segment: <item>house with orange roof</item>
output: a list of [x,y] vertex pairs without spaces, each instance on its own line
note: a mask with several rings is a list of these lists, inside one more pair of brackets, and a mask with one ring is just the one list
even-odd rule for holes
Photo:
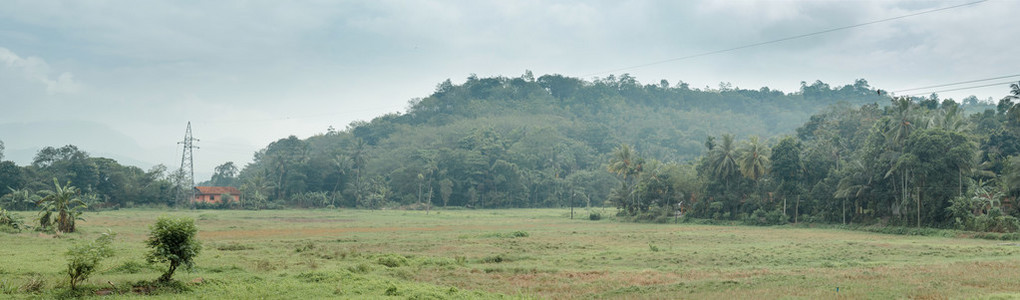
[[241,193],[237,188],[231,187],[221,187],[197,186],[193,188],[195,197],[192,202],[199,203],[207,203],[216,204],[221,203],[224,199],[228,194],[231,202],[240,202],[241,197]]

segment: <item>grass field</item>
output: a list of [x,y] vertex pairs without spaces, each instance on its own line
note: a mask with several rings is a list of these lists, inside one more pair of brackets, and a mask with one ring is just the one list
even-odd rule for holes
[[[888,235],[835,229],[622,223],[611,220],[569,219],[566,209],[523,210],[466,210],[434,211],[429,215],[419,211],[305,210],[263,211],[160,211],[126,210],[85,214],[86,221],[78,221],[81,232],[58,237],[32,232],[0,235],[0,298],[53,298],[66,291],[65,252],[76,241],[92,239],[109,229],[117,233],[116,256],[107,260],[85,285],[91,292],[111,290],[107,298],[138,297],[131,289],[132,283],[159,278],[163,267],[145,264],[143,242],[150,226],[159,215],[194,217],[204,247],[193,272],[180,271],[174,276],[190,290],[176,293],[159,293],[146,298],[383,298],[406,299],[477,298],[732,298],[1008,298],[1020,295],[1020,245],[979,239]],[[35,214],[20,213],[27,218]]]

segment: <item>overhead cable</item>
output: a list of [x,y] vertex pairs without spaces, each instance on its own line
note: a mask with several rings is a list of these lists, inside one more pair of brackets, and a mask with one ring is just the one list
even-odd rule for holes
[[929,10],[919,12],[890,18],[883,19],[852,25],[840,27],[793,36],[762,42],[724,49],[658,61],[600,72],[587,74],[580,77],[586,77],[645,67],[655,65],[717,54],[771,44],[823,34],[860,27],[927,14],[947,10],[978,4],[989,0],[981,0],[952,6]]

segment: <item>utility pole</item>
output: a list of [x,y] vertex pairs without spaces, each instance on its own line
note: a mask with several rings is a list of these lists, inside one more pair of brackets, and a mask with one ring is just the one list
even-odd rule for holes
[[189,120],[187,127],[186,133],[183,141],[177,143],[179,144],[183,144],[183,150],[180,173],[184,175],[180,183],[183,192],[179,195],[181,203],[190,203],[193,207],[194,197],[194,184],[193,152],[192,149],[200,148],[194,145],[194,143],[199,140],[192,137],[192,133],[190,121]]

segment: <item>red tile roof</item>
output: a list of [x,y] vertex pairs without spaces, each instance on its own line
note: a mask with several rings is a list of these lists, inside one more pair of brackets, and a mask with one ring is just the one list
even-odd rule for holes
[[228,194],[236,194],[238,195],[242,193],[236,188],[232,187],[214,187],[196,186],[195,188],[199,194],[211,194],[215,195]]

